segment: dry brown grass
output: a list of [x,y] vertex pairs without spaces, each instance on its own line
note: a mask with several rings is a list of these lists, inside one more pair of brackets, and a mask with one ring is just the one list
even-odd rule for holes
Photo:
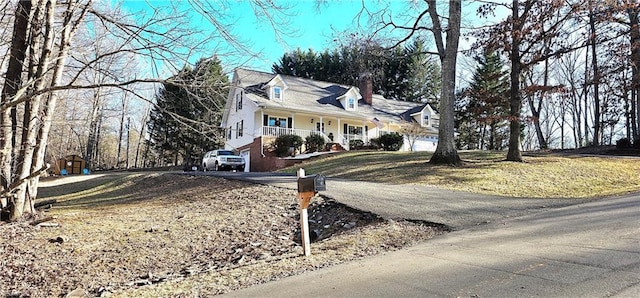
[[503,196],[537,198],[584,198],[623,194],[630,192],[640,191],[640,159],[636,158],[608,156],[602,157],[548,154],[525,155],[525,162],[504,162],[505,152],[464,151],[459,153],[465,164],[460,167],[436,166],[428,164],[431,153],[365,152],[350,152],[297,165],[296,167],[304,167],[308,172],[319,173],[334,177],[365,181],[398,184],[427,184],[448,189]]
[[[43,188],[39,191],[43,198],[54,198],[61,201],[46,213],[56,218],[57,227],[34,227],[24,223],[0,224],[0,254],[0,297],[60,297],[79,287],[92,296],[107,294],[118,297],[206,297],[386,251],[393,250],[429,239],[443,231],[429,225],[402,221],[385,221],[374,215],[357,212],[333,202],[314,197],[309,210],[310,215],[322,215],[323,223],[311,223],[312,229],[320,229],[322,240],[312,243],[312,257],[303,257],[299,240],[298,205],[294,190],[259,185],[204,176],[194,177],[184,175],[143,173],[106,175],[89,180]],[[353,227],[345,227],[344,223],[354,223]]]

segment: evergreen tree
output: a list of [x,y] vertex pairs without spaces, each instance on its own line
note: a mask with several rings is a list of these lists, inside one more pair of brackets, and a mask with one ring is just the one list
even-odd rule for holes
[[311,50],[305,51],[298,50],[284,54],[277,63],[273,64],[272,69],[275,73],[331,82],[347,85],[358,86],[360,76],[364,74],[371,75],[373,82],[373,92],[382,95],[387,98],[408,101],[425,101],[436,103],[440,88],[440,69],[437,63],[430,59],[421,40],[415,40],[410,45],[389,50],[374,42],[362,42],[356,40],[333,51],[326,50],[318,54]]
[[208,150],[217,148],[223,145],[224,132],[219,128],[226,98],[228,91],[228,79],[224,73],[219,60],[215,57],[208,59],[203,59],[197,62],[194,68],[186,67],[179,73],[169,79],[163,85],[156,96],[156,105],[152,111],[148,125],[152,144],[162,162],[177,164],[181,163],[192,164]]
[[440,66],[431,55],[427,54],[424,43],[421,39],[417,39],[404,49],[405,56],[409,59],[406,69],[407,72],[406,77],[407,80],[405,84],[404,92],[401,96],[407,101],[422,102],[427,102],[437,104],[441,88],[440,71]]
[[478,65],[472,79],[470,86],[463,91],[464,108],[459,112],[458,121],[458,128],[465,128],[460,130],[460,135],[461,142],[466,142],[467,148],[474,144],[478,149],[501,150],[505,146],[508,139],[509,87],[509,83],[504,63],[496,53],[488,52],[475,59]]

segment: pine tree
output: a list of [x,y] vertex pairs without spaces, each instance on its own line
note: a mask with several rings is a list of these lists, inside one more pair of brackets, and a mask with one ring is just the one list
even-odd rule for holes
[[480,149],[486,148],[490,150],[499,150],[503,148],[503,141],[507,139],[508,135],[506,133],[509,110],[509,82],[505,68],[505,64],[496,53],[491,52],[487,52],[475,59],[478,65],[472,79],[470,86],[464,90],[463,94],[467,99],[467,105],[466,109],[467,121],[472,122],[477,126],[474,130],[479,132],[480,139],[476,142]]
[[421,102],[427,102],[437,104],[441,88],[440,71],[440,66],[434,59],[432,55],[426,53],[426,49],[424,43],[421,39],[416,39],[404,49],[405,55],[409,61],[407,67],[406,81],[404,91],[403,98],[408,101]]
[[305,51],[297,50],[285,54],[271,67],[275,73],[337,83],[347,85],[358,86],[360,74],[367,73],[371,75],[374,93],[380,94],[390,99],[419,102],[424,101],[436,103],[440,89],[440,69],[437,63],[427,57],[422,40],[416,40],[411,44],[405,47],[397,47],[393,49],[386,49],[374,42],[364,42],[354,41],[333,51],[326,50],[318,54],[311,50]]
[[163,163],[176,164],[182,162],[186,164],[192,164],[205,152],[222,146],[224,134],[220,127],[221,120],[228,89],[228,79],[224,73],[219,60],[215,57],[210,59],[204,59],[197,62],[194,68],[186,67],[178,74],[167,80],[156,96],[156,105],[152,111],[148,125],[153,146]]

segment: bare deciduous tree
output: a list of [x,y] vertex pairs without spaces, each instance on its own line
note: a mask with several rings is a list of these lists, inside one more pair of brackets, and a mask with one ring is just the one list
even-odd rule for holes
[[[448,16],[442,16],[438,15],[438,0],[426,0],[427,7],[417,16],[412,24],[406,25],[396,24],[390,16],[384,22],[384,26],[408,32],[404,38],[397,43],[398,45],[408,40],[415,34],[422,31],[431,31],[435,41],[437,51],[435,53],[440,58],[441,66],[441,79],[442,83],[439,108],[440,116],[440,123],[437,148],[431,158],[429,163],[438,164],[460,165],[461,161],[455,146],[454,131],[454,115],[456,68],[461,21],[461,0],[450,0],[448,4]],[[431,26],[422,25],[425,19],[430,19]]]
[[419,138],[427,136],[429,134],[427,128],[422,126],[415,122],[406,122],[401,125],[401,127],[399,131],[402,135],[406,137],[408,142],[409,150],[413,152],[415,143]]
[[[194,55],[206,52],[217,51],[210,42],[227,43],[227,53],[236,52],[245,57],[252,55],[247,44],[239,41],[229,29],[233,27],[233,22],[224,18],[224,6],[233,3],[192,0],[185,6],[175,5],[172,9],[156,8],[148,15],[134,17],[117,8],[112,8],[102,3],[95,5],[92,0],[22,0],[5,2],[0,24],[5,24],[8,19],[14,19],[12,30],[1,31],[5,40],[12,40],[6,46],[11,49],[7,62],[0,65],[7,74],[2,85],[0,105],[0,191],[3,220],[17,220],[25,213],[34,213],[33,205],[41,172],[45,171],[45,155],[58,102],[62,97],[75,98],[72,94],[90,90],[99,97],[117,90],[129,93],[131,98],[151,102],[153,97],[141,92],[141,84],[158,84],[166,81],[158,78],[162,72],[171,73],[188,65]],[[287,19],[280,15],[280,6],[271,2],[251,1],[257,17],[273,21],[274,27]],[[150,65],[146,74],[129,70],[131,75],[123,77],[121,70],[126,68],[119,57],[133,57]],[[200,32],[190,24],[193,8],[204,16],[215,29],[207,34]],[[99,117],[88,131],[100,131],[103,118]],[[98,142],[88,141],[86,149]],[[87,48],[97,48],[89,56]],[[75,100],[82,100],[78,95]]]

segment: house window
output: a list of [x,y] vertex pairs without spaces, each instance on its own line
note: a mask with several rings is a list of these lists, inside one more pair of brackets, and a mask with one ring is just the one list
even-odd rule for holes
[[355,135],[362,136],[363,134],[363,127],[357,126],[348,126],[349,134],[351,135]]
[[239,123],[239,127],[238,136],[241,137],[243,136],[243,130],[244,126],[243,124],[244,120],[241,120]]
[[425,126],[429,125],[429,115],[424,114],[426,115],[423,116],[423,125]]
[[227,139],[230,140],[232,139],[232,126],[229,126],[227,134]]
[[242,94],[243,93],[240,93],[236,95],[236,111],[241,110],[242,110],[243,101]]
[[269,117],[268,124],[268,126],[277,127],[287,128],[287,118]]
[[348,97],[347,108],[349,110],[355,110],[355,99],[351,97],[349,99]]
[[278,101],[282,100],[282,89],[279,87],[273,87],[273,99]]

